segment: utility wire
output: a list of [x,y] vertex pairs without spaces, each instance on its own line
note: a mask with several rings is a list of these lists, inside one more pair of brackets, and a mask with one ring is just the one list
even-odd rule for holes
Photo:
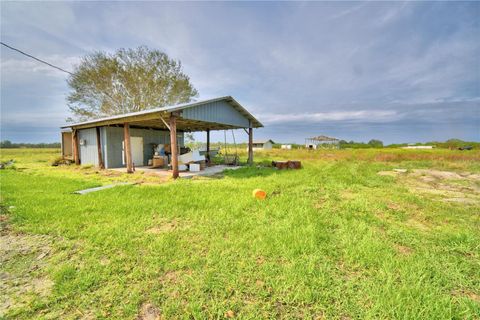
[[0,42],[2,45],[10,49],[18,52],[24,55],[42,63],[54,68],[60,71],[73,75],[73,73],[62,68],[49,63],[45,61],[35,57],[18,49],[8,45],[3,42]]

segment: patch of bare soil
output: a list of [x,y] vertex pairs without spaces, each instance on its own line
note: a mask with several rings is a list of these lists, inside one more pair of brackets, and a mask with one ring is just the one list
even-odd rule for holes
[[104,176],[109,177],[118,177],[122,175],[122,173],[117,171],[111,170],[101,170],[96,172],[99,173]]
[[380,171],[376,174],[383,176],[390,176],[395,177],[400,173],[393,171]]
[[463,297],[466,297],[476,302],[480,303],[480,294],[469,290],[463,289],[459,289],[461,290],[456,290],[451,293],[455,296]]
[[412,254],[413,250],[412,248],[398,244],[395,244],[395,249],[399,255],[408,256]]
[[160,276],[160,281],[165,284],[172,285],[177,285],[183,282],[185,277],[191,276],[193,271],[189,270],[185,270],[181,269],[183,270],[171,270],[164,273]]
[[157,234],[166,233],[178,230],[182,230],[188,228],[189,226],[187,223],[181,220],[177,219],[174,219],[170,220],[160,220],[155,223],[152,227],[145,231],[148,233],[153,234]]
[[467,172],[456,172],[427,169],[413,169],[415,170],[401,171],[397,170],[387,171],[382,171],[378,172],[379,175],[396,177],[398,181],[400,181],[407,185],[413,192],[422,194],[435,196],[446,202],[460,203],[465,204],[480,204],[480,174],[476,174]]
[[413,217],[409,219],[408,219],[405,224],[410,227],[414,228],[421,231],[429,231],[431,230],[431,226],[425,221],[423,221],[417,217]]
[[9,311],[23,306],[29,303],[34,297],[44,297],[49,295],[53,286],[53,282],[45,274],[44,270],[46,266],[49,255],[51,253],[52,237],[41,235],[32,235],[17,233],[10,229],[8,225],[6,216],[2,215],[0,221],[2,222],[0,226],[0,293],[0,318],[4,316]]
[[351,200],[357,197],[357,193],[351,190],[347,189],[343,190],[342,190],[340,194],[341,198],[345,200]]
[[150,303],[144,303],[141,307],[140,312],[137,318],[137,320],[159,320],[161,319],[161,315],[160,311],[157,307]]

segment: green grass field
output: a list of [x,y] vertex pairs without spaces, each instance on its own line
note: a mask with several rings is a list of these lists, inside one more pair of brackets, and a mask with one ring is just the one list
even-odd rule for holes
[[[15,319],[156,319],[205,319],[231,317],[246,319],[280,318],[333,319],[480,319],[480,152],[439,150],[330,150],[310,152],[301,150],[260,152],[255,160],[265,164],[274,159],[301,159],[305,168],[295,171],[279,171],[264,167],[244,168],[210,178],[171,181],[138,173],[130,175],[100,171],[90,167],[51,167],[50,163],[60,151],[50,149],[2,149],[0,160],[16,159],[15,167],[1,170],[1,283],[0,317]],[[137,185],[121,186],[81,196],[71,193],[76,190],[107,184],[113,181],[136,181]],[[254,188],[262,188],[269,194],[265,202],[254,199],[251,192]],[[397,173],[394,168],[408,168],[407,173]]]

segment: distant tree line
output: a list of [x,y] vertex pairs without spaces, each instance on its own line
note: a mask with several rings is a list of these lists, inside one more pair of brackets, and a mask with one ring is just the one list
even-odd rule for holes
[[362,148],[383,148],[384,146],[382,141],[380,140],[375,139],[371,139],[368,143],[351,141],[347,142],[346,140],[340,140],[339,142],[340,148],[344,149],[345,148],[361,149]]
[[[465,141],[458,139],[450,139],[444,142],[431,142],[411,144],[406,143],[398,144],[392,144],[384,146],[382,140],[372,139],[368,143],[342,140],[338,141],[341,149],[350,148],[354,149],[371,148],[381,148],[385,147],[390,148],[396,148],[415,145],[416,146],[428,145],[443,149],[457,149],[461,147],[471,146],[475,149],[480,149],[480,142]],[[60,142],[48,143],[13,143],[8,140],[0,141],[0,148],[60,148],[61,146]],[[192,140],[194,141],[186,141],[186,143],[190,148],[197,149],[201,147],[205,143]],[[211,142],[211,148],[222,148],[225,146],[223,142]],[[245,149],[248,145],[245,143],[237,143],[237,149]],[[298,149],[306,147],[302,144],[291,144],[293,149]],[[233,148],[235,147],[233,143],[227,143],[228,148]],[[280,148],[282,144],[274,144],[274,148]]]
[[[432,146],[436,148],[447,149],[457,149],[461,147],[471,146],[476,149],[480,149],[480,142],[465,141],[458,139],[450,139],[444,142],[435,141],[423,143],[405,143],[384,145],[383,141],[376,139],[372,139],[367,142],[361,142],[341,140],[339,142],[339,147],[342,149],[348,149],[346,148],[354,149],[377,148],[396,148],[408,146],[426,146],[424,145]],[[304,144],[291,144],[293,149],[305,148]],[[283,143],[277,143],[272,147],[276,148],[280,148]]]
[[449,139],[450,140],[448,140],[444,142],[433,141],[424,143],[406,144],[408,143],[398,144],[391,144],[386,147],[388,147],[392,148],[410,146],[432,146],[436,148],[447,149],[457,149],[461,147],[471,146],[472,147],[476,149],[480,148],[480,142],[466,141],[465,141],[458,139]]
[[11,141],[7,140],[2,140],[4,141],[0,141],[0,148],[60,148],[61,146],[62,145],[58,142],[50,143],[12,143]]

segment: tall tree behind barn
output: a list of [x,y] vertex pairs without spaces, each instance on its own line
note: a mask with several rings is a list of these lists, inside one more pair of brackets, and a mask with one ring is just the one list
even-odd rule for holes
[[190,82],[190,78],[183,72],[181,62],[171,59],[164,53],[158,50],[151,50],[143,45],[135,49],[119,49],[113,54],[98,52],[85,56],[67,81],[71,89],[67,99],[69,108],[73,115],[68,121],[85,121],[98,118],[190,102],[194,98],[198,96],[198,92]]

